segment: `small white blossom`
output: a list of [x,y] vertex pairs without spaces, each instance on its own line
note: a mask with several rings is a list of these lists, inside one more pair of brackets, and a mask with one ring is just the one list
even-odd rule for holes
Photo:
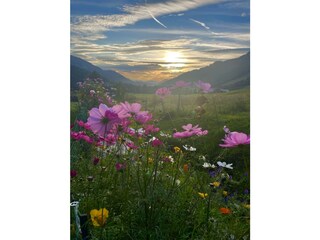
[[227,162],[219,162],[221,161],[217,162],[217,164],[221,167],[228,168],[229,169],[233,169],[232,164],[233,163],[229,164],[225,163]]
[[183,145],[183,148],[188,151],[196,151],[196,148],[193,147],[188,145]]
[[161,131],[160,134],[160,136],[168,138],[171,138],[171,135],[169,134],[167,134]]
[[205,156],[201,155],[200,157],[199,155],[199,160],[201,160],[205,161],[206,160]]
[[211,164],[207,162],[205,162],[202,166],[202,167],[207,168],[215,168],[215,165],[213,164]]

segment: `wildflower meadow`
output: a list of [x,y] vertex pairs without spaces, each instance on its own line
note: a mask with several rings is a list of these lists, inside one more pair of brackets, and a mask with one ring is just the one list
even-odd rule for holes
[[168,87],[160,87],[152,94],[137,94],[129,93],[118,96],[117,89],[106,86],[103,81],[97,78],[84,80],[77,91],[77,101],[71,103],[71,159],[70,168],[71,194],[70,239],[137,239],[250,239],[250,180],[249,89],[221,93],[215,92],[210,83],[199,81],[194,84],[188,82],[180,81]]

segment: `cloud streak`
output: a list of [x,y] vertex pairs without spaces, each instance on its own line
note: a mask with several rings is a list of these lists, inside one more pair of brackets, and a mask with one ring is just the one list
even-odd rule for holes
[[[152,18],[156,20],[160,16],[168,14],[177,13],[200,7],[206,5],[211,4],[215,4],[228,1],[226,0],[173,0],[173,1],[161,3],[148,4],[148,8],[144,5],[125,5],[122,10],[125,14],[99,15],[95,15],[93,16],[89,15],[72,17],[71,22],[71,27],[72,37],[82,37],[86,38],[89,36],[93,36],[100,33],[105,32],[113,28],[122,27],[127,25],[131,25],[139,21]],[[157,22],[160,23],[159,19]],[[153,13],[150,15],[151,11]]]

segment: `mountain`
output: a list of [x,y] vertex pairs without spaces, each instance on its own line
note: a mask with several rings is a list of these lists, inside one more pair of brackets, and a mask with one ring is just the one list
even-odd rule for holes
[[224,61],[217,61],[210,65],[199,69],[184,73],[172,79],[166,81],[161,85],[166,86],[171,85],[178,81],[182,80],[189,82],[196,82],[199,80],[211,83],[214,88],[227,89],[237,89],[247,87],[250,85],[250,51],[244,55],[237,58]]
[[94,73],[100,75],[102,79],[109,83],[116,83],[129,84],[133,85],[137,83],[131,80],[112,70],[104,70],[80,58],[71,55],[71,89],[77,88],[76,87],[76,83],[84,81],[87,77]]

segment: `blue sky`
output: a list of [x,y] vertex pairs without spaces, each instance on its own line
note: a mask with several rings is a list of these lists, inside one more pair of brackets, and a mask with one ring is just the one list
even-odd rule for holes
[[71,0],[71,54],[82,58],[104,69],[112,69],[131,79],[159,81],[167,80],[184,72],[206,66],[218,60],[226,60],[240,56],[249,51],[250,43],[250,2],[246,0],[134,0]]

